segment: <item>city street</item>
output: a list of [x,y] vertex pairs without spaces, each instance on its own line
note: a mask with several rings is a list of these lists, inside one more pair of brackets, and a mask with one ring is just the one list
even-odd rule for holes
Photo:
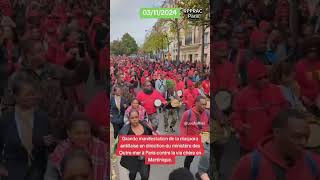
[[[181,91],[185,96],[182,102],[190,108],[195,107],[196,99],[199,95],[206,96],[210,94],[210,83],[209,79],[210,65],[210,45],[209,4],[209,0],[195,0],[187,1],[183,0],[171,1],[167,0],[163,1],[154,0],[140,1],[111,0],[110,23],[110,68],[111,82],[114,87],[119,87],[111,97],[115,103],[111,104],[113,123],[121,121],[123,109],[130,110],[139,108],[137,104],[143,107],[142,113],[155,114],[154,104],[155,100],[168,101],[171,99],[178,99],[176,94]],[[147,8],[155,8],[196,9],[203,9],[197,20],[188,18],[191,13],[182,13],[176,17],[146,17]],[[172,165],[151,165],[149,180],[167,180],[171,172],[176,169],[184,167],[184,163],[185,157],[176,157],[176,164]],[[123,168],[120,164],[121,157],[117,157],[113,152],[114,148],[113,127],[110,123],[110,131],[111,139],[110,144],[111,152],[111,172],[112,180],[129,180],[129,174],[127,169]],[[145,84],[143,93],[133,95],[135,99],[131,107],[125,107],[117,103],[121,102],[121,98],[128,98],[130,102],[133,102],[127,93],[138,84]],[[164,112],[159,113],[159,125],[158,130],[160,134],[166,134],[164,128]],[[195,157],[190,167],[191,174],[195,175],[198,170],[198,166],[200,157]],[[179,135],[180,118],[175,127],[175,134]],[[187,135],[199,135],[198,130],[187,132]],[[208,126],[207,116],[199,118]],[[198,121],[198,117],[192,116],[190,121]],[[124,6],[130,8],[125,11],[121,11]],[[140,175],[138,174],[136,180],[141,180]],[[130,169],[136,169],[134,164]],[[181,110],[180,117],[184,114]],[[126,165],[132,164],[128,161]],[[153,91],[161,92],[159,94]],[[164,100],[160,99],[161,95]],[[145,117],[141,117],[141,121]]]

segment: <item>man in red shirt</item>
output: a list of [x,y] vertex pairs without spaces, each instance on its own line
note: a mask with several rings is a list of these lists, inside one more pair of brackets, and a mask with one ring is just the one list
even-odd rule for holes
[[210,84],[209,75],[207,75],[205,80],[202,81],[202,87],[204,91],[204,93],[208,96],[210,96]]
[[90,101],[86,106],[85,109],[85,113],[88,117],[92,119],[94,123],[98,128],[99,132],[99,137],[105,142],[109,141],[109,127],[110,121],[109,116],[107,113],[107,102],[109,101],[109,97],[105,91],[101,91],[95,96]]
[[[184,136],[189,135],[199,135],[203,132],[208,132],[209,130],[209,121],[210,115],[208,111],[206,111],[206,106],[207,102],[205,97],[199,95],[196,99],[195,107],[184,112],[180,124],[180,135]],[[187,156],[184,162],[184,167],[190,170],[190,166],[193,160],[194,156]]]
[[233,112],[231,115],[231,121],[232,125],[240,137],[241,154],[244,155],[249,152],[253,150],[262,139],[266,136],[270,135],[272,128],[272,121],[279,111],[288,106],[287,100],[285,100],[279,87],[270,83],[268,80],[267,71],[266,67],[260,61],[252,60],[248,65],[248,75],[249,85],[245,88],[240,91],[235,98]]
[[155,131],[157,128],[159,123],[159,119],[157,117],[157,110],[154,104],[155,100],[159,99],[160,101],[161,99],[162,104],[166,106],[167,102],[161,94],[156,90],[152,88],[152,85],[149,80],[144,85],[144,86],[143,90],[138,93],[137,98],[137,99],[146,110],[149,119]]
[[308,140],[310,132],[309,126],[306,120],[308,117],[303,113],[297,110],[289,109],[278,114],[272,125],[273,135],[267,138],[259,144],[257,150],[243,157],[236,166],[232,176],[230,180],[275,180],[282,179],[297,180],[315,180],[319,179],[319,173],[318,169],[320,166],[320,156],[307,151],[304,148]]
[[176,91],[180,91],[179,90],[183,91],[185,88],[185,84],[181,75],[177,75],[176,82]]
[[185,105],[186,110],[191,109],[195,104],[196,99],[200,94],[197,88],[194,88],[194,84],[193,84],[190,79],[188,82],[188,89],[185,89],[183,95],[183,102]]
[[319,35],[306,40],[307,44],[303,45],[306,49],[307,53],[306,52],[306,57],[298,62],[295,67],[295,78],[300,86],[301,90],[302,99],[307,108],[312,112],[318,115],[320,115],[320,58],[319,53],[320,39]]
[[237,75],[235,66],[231,62],[227,61],[228,51],[229,48],[227,42],[223,41],[222,42],[218,42],[214,43],[214,47],[215,51],[214,55],[214,59],[213,64],[214,62],[213,83],[212,87],[213,95],[215,95],[219,90],[223,89],[224,90],[228,90],[232,93],[236,92],[238,84]]

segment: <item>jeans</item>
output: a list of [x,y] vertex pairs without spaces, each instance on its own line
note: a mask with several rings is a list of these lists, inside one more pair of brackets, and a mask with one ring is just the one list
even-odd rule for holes
[[157,130],[159,123],[159,119],[157,117],[158,113],[153,113],[155,114],[148,115],[149,121],[151,122],[152,126],[154,129],[155,130]]
[[166,109],[164,116],[164,125],[165,129],[168,128],[169,124],[169,119],[171,115],[172,119],[172,120],[170,124],[170,128],[173,128],[176,124],[177,120],[178,122],[178,117],[177,110],[175,109]]
[[137,173],[139,172],[141,177],[141,180],[148,180],[149,178],[150,169],[150,165],[146,165],[144,162],[146,161],[143,160],[139,160],[139,169],[138,167],[137,171],[132,171],[132,169],[129,173],[129,179],[131,180],[135,180],[136,178]]
[[186,156],[184,163],[184,168],[190,169],[190,166],[194,158],[194,156]]

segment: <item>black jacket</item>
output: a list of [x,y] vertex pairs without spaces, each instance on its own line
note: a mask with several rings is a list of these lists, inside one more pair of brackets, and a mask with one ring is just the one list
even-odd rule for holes
[[[125,104],[128,105],[125,99],[126,98],[121,97],[120,108],[120,112],[116,105],[115,98],[113,95],[110,99],[110,112],[112,116],[111,122],[114,123],[119,124],[123,124],[124,122],[124,116],[126,108],[124,106]],[[130,92],[125,92],[128,93]]]
[[[121,158],[120,165],[124,167],[130,171],[136,171],[138,167],[139,168],[140,168],[139,163],[139,161],[145,161],[143,160],[139,160],[137,156],[124,156]],[[127,124],[120,130],[119,135],[127,135],[131,127],[131,125],[129,124]],[[148,135],[152,135],[152,130],[148,127],[144,121],[140,121],[140,122],[143,126],[145,130],[145,132],[144,134]]]
[[26,150],[22,144],[19,136],[17,127],[15,119],[15,115],[14,111],[10,111],[3,114],[0,120],[0,140],[1,164],[7,168],[9,175],[5,180],[42,180],[45,170],[47,162],[48,152],[46,146],[45,146],[43,137],[49,135],[48,114],[40,112],[35,112],[33,126],[33,147],[32,154],[33,158],[29,167],[28,162],[28,154]]

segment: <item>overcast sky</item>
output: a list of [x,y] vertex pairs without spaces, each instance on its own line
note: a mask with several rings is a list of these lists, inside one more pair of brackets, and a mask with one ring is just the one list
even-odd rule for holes
[[145,38],[146,30],[150,30],[156,21],[156,19],[140,19],[139,12],[140,8],[155,7],[161,7],[163,0],[111,0],[110,17],[110,24],[111,32],[110,37],[111,41],[121,39],[122,35],[127,32],[134,37],[138,44],[139,45],[143,44],[144,38]]

